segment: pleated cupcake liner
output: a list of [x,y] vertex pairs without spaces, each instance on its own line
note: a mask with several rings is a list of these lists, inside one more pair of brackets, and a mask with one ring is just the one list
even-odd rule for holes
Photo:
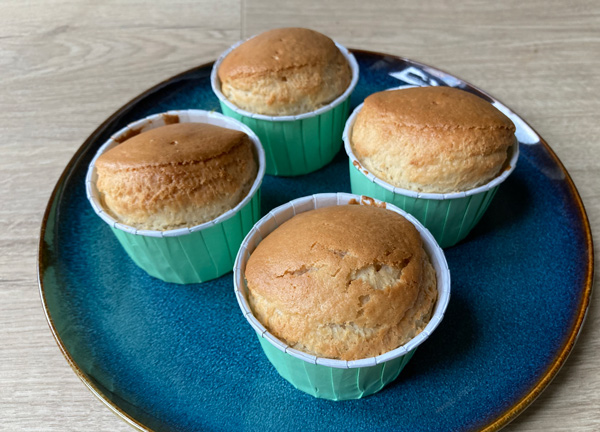
[[423,193],[396,187],[378,178],[363,167],[354,153],[350,139],[355,120],[363,105],[362,103],[354,111],[346,123],[343,135],[345,150],[349,158],[349,166],[351,185],[351,191],[356,194],[369,196],[392,204],[406,211],[418,219],[433,235],[442,248],[453,246],[464,239],[479,221],[489,206],[499,186],[515,169],[519,154],[519,144],[517,139],[510,151],[508,165],[502,173],[484,185],[467,191],[443,194],[437,193]]
[[[264,353],[280,375],[298,389],[315,397],[333,400],[358,399],[376,393],[397,377],[413,355],[417,347],[424,342],[440,323],[447,307],[450,295],[450,274],[443,252],[431,234],[413,217],[396,207],[367,197],[344,193],[327,193],[300,198],[283,205],[273,210],[259,221],[244,239],[237,256],[234,268],[234,285],[237,300],[242,312],[250,324],[255,330]],[[430,257],[436,272],[438,297],[431,320],[423,331],[404,345],[377,357],[348,361],[317,357],[292,348],[272,335],[254,316],[247,300],[248,294],[244,276],[246,264],[251,254],[262,240],[280,225],[297,214],[318,208],[336,205],[345,205],[352,204],[384,206],[402,215],[415,226],[422,236],[425,250]]]
[[219,101],[223,113],[249,126],[259,137],[266,153],[266,174],[278,176],[294,176],[303,175],[317,170],[328,164],[341,149],[344,125],[349,113],[350,96],[358,81],[359,72],[357,60],[346,48],[336,43],[336,45],[350,64],[352,75],[351,83],[342,95],[329,104],[314,111],[292,116],[269,116],[248,112],[236,106],[223,95],[218,74],[218,70],[224,58],[234,49],[246,41],[240,41],[223,53],[214,64],[211,74],[211,86]]
[[358,399],[371,395],[379,391],[386,385],[395,380],[416,351],[415,349],[402,356],[374,366],[349,369],[340,369],[307,362],[286,354],[273,346],[266,338],[259,337],[259,341],[264,352],[279,374],[292,384],[295,388],[315,397],[337,401],[343,400]]
[[[265,163],[264,151],[258,138],[248,127],[219,113],[196,110],[182,110],[156,114],[133,123],[117,132],[100,148],[89,166],[86,178],[86,195],[96,213],[108,224],[124,249],[137,266],[141,268],[150,275],[166,282],[184,284],[204,282],[218,277],[232,270],[237,252],[242,241],[252,227],[260,218],[260,186],[264,177]],[[245,132],[253,143],[258,166],[257,176],[247,196],[235,207],[211,221],[192,227],[165,231],[149,230],[141,230],[118,222],[103,208],[96,185],[97,178],[95,163],[99,156],[117,145],[124,138],[174,122],[190,122],[205,123]]]

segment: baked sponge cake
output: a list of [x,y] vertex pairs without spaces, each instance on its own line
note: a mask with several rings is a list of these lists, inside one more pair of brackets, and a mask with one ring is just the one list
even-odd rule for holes
[[294,348],[319,357],[344,360],[355,360],[380,355],[403,345],[423,330],[430,319],[437,296],[436,275],[418,232],[412,224],[396,212],[372,206],[344,205],[312,210],[295,216],[278,227],[259,244],[248,260],[245,271],[249,304],[256,318],[275,336]]
[[324,35],[312,30],[301,28],[282,28],[261,33],[238,46],[225,57],[218,70],[218,75],[221,85],[221,92],[234,104],[240,108],[249,112],[273,116],[294,115],[310,112],[330,103],[343,94],[350,84],[352,75],[349,63],[331,39]]
[[237,205],[248,193],[256,177],[258,168],[250,138],[243,132],[202,123],[177,123],[152,129],[130,138],[101,155],[95,163],[97,174],[97,187],[103,207],[119,222],[143,230],[169,230],[184,227],[192,227],[214,219]]
[[394,186],[419,192],[446,193],[469,190],[487,183],[506,168],[510,150],[515,142],[515,126],[506,116],[485,100],[462,90],[446,87],[423,87],[379,92],[366,97],[362,108],[358,114],[351,133],[351,145],[362,166],[379,178]]

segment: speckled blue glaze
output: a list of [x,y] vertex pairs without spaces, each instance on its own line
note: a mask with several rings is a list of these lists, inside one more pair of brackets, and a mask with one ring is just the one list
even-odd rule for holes
[[[561,169],[542,145],[524,146],[516,171],[500,188],[486,215],[465,241],[445,251],[452,274],[452,298],[444,320],[394,383],[375,395],[362,400],[339,402],[315,399],[295,389],[281,378],[263,355],[253,331],[239,311],[233,291],[231,273],[208,283],[184,286],[166,284],[147,275],[130,261],[105,223],[96,216],[85,197],[84,174],[95,151],[109,135],[131,121],[165,110],[195,108],[218,110],[219,103],[210,90],[208,66],[182,75],[138,101],[92,136],[90,142],[61,183],[46,225],[41,264],[44,300],[57,334],[75,363],[108,400],[149,429],[160,431],[224,430],[274,431],[293,430],[467,431],[480,428],[495,420],[530,391],[554,360],[570,332],[582,297],[587,261],[584,226]],[[330,165],[311,175],[292,178],[265,177],[262,193],[263,212],[297,197],[320,192],[350,191],[347,157],[342,150]],[[370,93],[401,84],[387,74],[406,64],[397,58],[358,52],[361,77],[352,99],[353,108]]]

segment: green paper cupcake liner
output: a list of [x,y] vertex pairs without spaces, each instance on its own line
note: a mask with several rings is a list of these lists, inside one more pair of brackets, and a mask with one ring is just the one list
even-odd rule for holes
[[259,341],[264,352],[279,374],[292,384],[295,388],[315,397],[337,401],[342,400],[359,399],[373,394],[379,391],[386,385],[396,379],[404,367],[412,357],[416,350],[415,349],[402,356],[383,363],[368,367],[340,369],[311,363],[292,356],[277,348],[265,338],[259,336]]
[[406,211],[418,219],[433,235],[441,247],[451,247],[466,237],[472,229],[479,221],[487,209],[499,186],[515,169],[519,154],[519,145],[517,139],[511,150],[507,168],[499,175],[486,184],[468,191],[444,194],[434,193],[422,193],[396,187],[376,177],[363,167],[354,153],[350,139],[354,122],[362,107],[362,103],[354,111],[347,121],[343,136],[346,152],[349,158],[349,167],[352,193],[372,197],[392,204]]
[[[298,389],[315,397],[334,400],[358,399],[376,393],[396,378],[415,352],[416,348],[427,339],[441,321],[449,301],[450,291],[450,275],[443,252],[431,234],[413,217],[396,207],[370,198],[344,193],[329,193],[310,196],[297,199],[274,209],[257,223],[244,240],[237,256],[234,268],[234,283],[237,300],[243,314],[256,332],[263,351],[280,375]],[[398,212],[413,223],[423,238],[425,251],[430,255],[437,277],[438,297],[432,318],[424,330],[406,344],[396,349],[376,357],[350,361],[322,358],[293,349],[275,337],[255,318],[247,301],[247,289],[244,277],[245,267],[248,259],[262,239],[287,220],[300,213],[323,207],[350,204],[385,206],[390,210]]]
[[[264,175],[265,165],[264,152],[258,138],[248,127],[219,113],[196,110],[172,111],[151,116],[131,124],[114,134],[99,150],[90,164],[86,178],[86,194],[95,211],[110,227],[122,246],[133,261],[150,275],[167,282],[183,284],[204,282],[218,277],[232,270],[236,254],[243,239],[260,217],[260,187]],[[116,146],[123,137],[129,137],[151,129],[176,122],[190,122],[207,123],[244,132],[249,136],[254,145],[255,155],[259,165],[256,179],[246,197],[235,207],[211,221],[193,227],[164,231],[140,230],[120,223],[103,209],[96,186],[97,177],[95,167],[95,160],[103,153]]]
[[219,99],[223,114],[236,119],[250,127],[260,139],[266,153],[266,174],[280,176],[296,176],[306,174],[317,170],[328,164],[341,149],[344,125],[349,113],[350,96],[358,81],[358,64],[352,54],[343,46],[336,44],[349,63],[352,71],[352,80],[345,92],[330,104],[311,112],[293,116],[269,116],[248,112],[237,107],[222,94],[217,72],[222,61],[230,52],[245,41],[240,41],[224,52],[214,64],[211,75],[211,84],[213,91]]

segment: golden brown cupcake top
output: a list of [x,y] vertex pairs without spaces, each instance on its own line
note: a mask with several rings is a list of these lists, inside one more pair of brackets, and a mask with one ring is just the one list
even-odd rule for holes
[[139,229],[166,230],[183,227],[191,227],[214,219],[239,203],[249,191],[256,177],[258,169],[250,139],[245,133],[208,124],[198,123],[178,123],[152,129],[132,137],[101,155],[95,163],[98,178],[96,183],[104,208],[120,222]]
[[230,52],[221,63],[218,72],[223,94],[234,104],[247,111],[274,116],[299,114],[315,110],[333,101],[345,91],[351,80],[351,71],[348,62],[332,40],[320,33],[305,28],[284,28],[267,31],[245,42]]
[[272,333],[294,348],[322,357],[346,360],[352,360],[380,355],[396,348],[413,338],[425,327],[430,318],[437,294],[435,272],[423,247],[420,235],[413,225],[396,212],[371,206],[348,205],[328,207],[302,213],[284,223],[263,240],[249,258],[245,272],[249,294],[249,302],[257,319]]
[[513,123],[502,113],[485,100],[468,92],[456,88],[431,86],[433,87],[418,87],[398,90],[384,91],[372,94],[365,101],[366,107],[377,111],[379,115],[392,117],[398,125],[409,126],[420,128],[460,129],[480,128],[495,129],[493,128],[515,130]]
[[177,123],[152,129],[134,136],[103,154],[96,161],[97,166],[109,166],[124,169],[132,169],[140,167],[200,162],[228,152],[234,147],[238,146],[248,139],[244,132],[202,123]]
[[507,161],[508,151],[515,142],[515,126],[505,115],[483,99],[464,91],[447,87],[421,87],[380,92],[366,98],[363,107],[357,116],[352,132],[351,143],[357,157],[364,167],[378,177],[395,186],[416,191],[443,193],[469,190],[488,182],[502,171]]

